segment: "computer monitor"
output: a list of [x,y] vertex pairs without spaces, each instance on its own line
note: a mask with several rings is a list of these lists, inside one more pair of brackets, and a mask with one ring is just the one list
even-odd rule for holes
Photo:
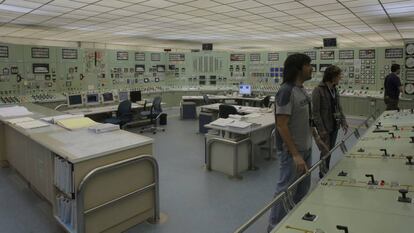
[[118,93],[119,101],[121,102],[127,100],[128,100],[128,92],[126,91],[122,91]]
[[87,94],[86,97],[86,104],[91,105],[95,104],[99,104],[99,94],[95,93],[97,94]]
[[251,95],[251,86],[246,84],[241,84],[239,87],[239,94],[244,95]]
[[141,91],[131,91],[130,94],[130,101],[134,103],[138,101],[141,101]]
[[71,107],[81,106],[83,104],[82,99],[82,95],[78,94],[74,95],[69,95],[67,99],[68,106]]
[[103,93],[102,96],[103,102],[106,103],[112,102],[114,101],[113,94],[112,92],[107,92],[109,93]]

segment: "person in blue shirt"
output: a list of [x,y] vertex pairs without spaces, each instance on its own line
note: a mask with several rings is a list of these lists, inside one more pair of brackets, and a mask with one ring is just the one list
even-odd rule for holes
[[384,101],[386,105],[386,110],[399,110],[398,104],[399,100],[399,96],[402,91],[402,85],[400,79],[398,75],[400,74],[400,65],[398,64],[393,64],[391,67],[391,73],[385,78],[384,83]]

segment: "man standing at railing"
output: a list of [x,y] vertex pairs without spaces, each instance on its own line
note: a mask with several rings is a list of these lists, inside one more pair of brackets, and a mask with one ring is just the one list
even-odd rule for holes
[[[312,136],[311,103],[311,99],[304,89],[303,83],[311,78],[312,70],[311,61],[310,57],[304,54],[293,54],[288,57],[284,64],[284,75],[281,87],[276,95],[275,104],[276,140],[277,148],[280,152],[280,174],[276,189],[275,196],[284,191],[298,178],[306,172],[311,165],[312,143]],[[287,213],[280,202],[272,208],[269,220],[268,233],[274,228]],[[293,202],[297,203],[305,196],[309,189],[310,185],[310,175],[298,184],[292,195]],[[322,142],[317,136],[316,141],[318,145]]]

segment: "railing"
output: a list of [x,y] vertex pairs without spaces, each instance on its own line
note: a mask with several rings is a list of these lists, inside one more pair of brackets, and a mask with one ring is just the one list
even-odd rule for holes
[[[159,200],[159,173],[158,164],[154,157],[146,155],[139,156],[124,160],[96,168],[89,172],[82,180],[79,185],[76,196],[77,200],[76,204],[77,212],[77,233],[85,233],[85,222],[84,215],[89,214],[97,210],[109,205],[113,204],[117,202],[133,195],[137,195],[141,194],[150,190],[154,190],[154,212],[153,221],[156,222],[159,220],[160,213]],[[97,175],[118,168],[132,164],[141,162],[143,161],[149,161],[153,168],[153,172],[154,182],[143,187],[121,196],[106,202],[100,205],[87,210],[84,209],[84,201],[85,189],[90,181]]]
[[342,153],[347,153],[347,148],[345,143],[350,137],[354,135],[357,139],[361,136],[359,130],[364,126],[368,128],[369,126],[369,122],[371,118],[375,120],[374,115],[371,115],[353,131],[346,136],[338,143],[325,155],[317,162],[309,168],[307,172],[301,176],[290,185],[285,191],[281,192],[270,202],[255,215],[246,222],[236,230],[235,229],[234,233],[240,233],[244,232],[252,225],[270,209],[275,205],[283,201],[283,205],[287,212],[294,207],[294,203],[291,197],[291,191],[302,181],[306,178],[311,175],[311,172],[318,168],[320,165],[324,165],[326,159],[331,156],[334,151],[339,148],[341,149]]

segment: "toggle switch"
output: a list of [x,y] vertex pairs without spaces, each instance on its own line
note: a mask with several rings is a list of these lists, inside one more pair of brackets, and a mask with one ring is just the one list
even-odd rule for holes
[[338,225],[335,227],[339,230],[341,230],[345,232],[343,233],[348,233],[349,231],[348,232],[348,227],[346,226]]
[[307,212],[302,218],[303,220],[308,221],[314,221],[316,219],[316,215],[312,214],[309,212]]
[[408,194],[408,190],[406,189],[400,189],[399,192],[402,196],[398,197],[398,201],[401,202],[407,203],[411,203],[411,198],[407,197],[406,196],[407,192]]
[[407,158],[408,162],[406,162],[406,165],[414,165],[414,164],[413,160],[412,162],[413,156],[409,155],[410,156],[406,156],[406,160]]
[[386,149],[381,149],[379,150],[384,152],[383,155],[384,156],[386,157],[389,156]]
[[341,171],[338,175],[338,176],[342,176],[343,177],[347,176],[347,172],[343,171]]
[[377,182],[374,178],[374,175],[372,174],[367,174],[364,176],[369,177],[372,179],[367,183],[370,185],[378,185],[378,180]]

